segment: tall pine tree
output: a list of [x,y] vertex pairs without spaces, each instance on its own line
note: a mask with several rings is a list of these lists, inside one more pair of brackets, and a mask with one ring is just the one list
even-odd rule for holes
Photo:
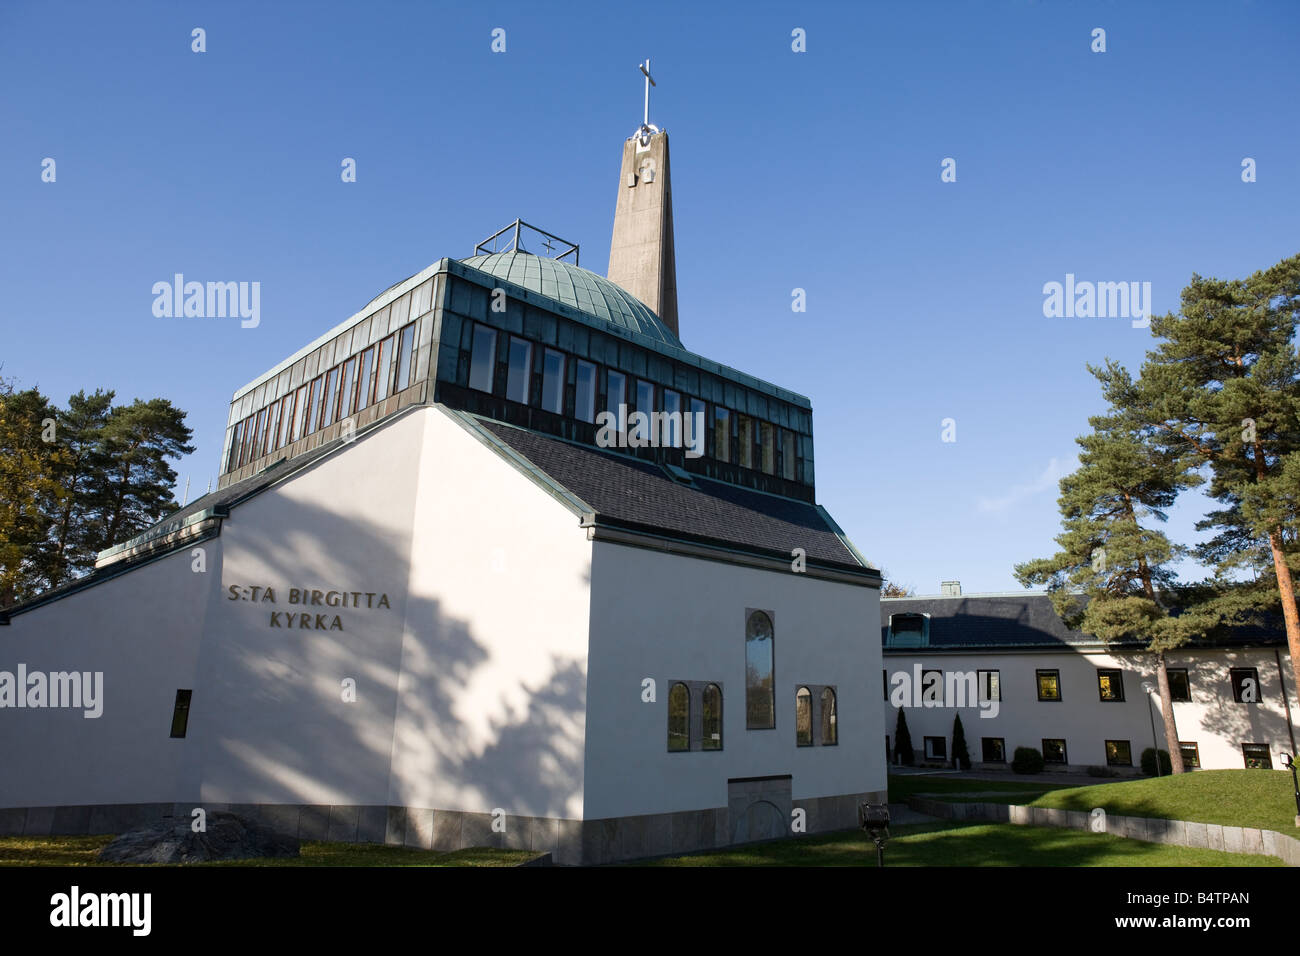
[[[1206,516],[1197,528],[1216,531],[1216,537],[1197,549],[1197,556],[1212,565],[1220,584],[1211,598],[1177,621],[1184,632],[1204,632],[1219,623],[1243,620],[1263,612],[1281,610],[1295,679],[1300,682],[1300,624],[1295,583],[1300,559],[1300,361],[1295,339],[1300,315],[1300,258],[1299,254],[1241,280],[1221,280],[1195,275],[1182,293],[1179,312],[1152,318],[1151,329],[1159,344],[1149,352],[1136,382],[1117,364],[1108,362],[1103,379],[1108,400],[1148,427],[1153,440],[1171,457],[1192,457],[1210,474],[1209,494],[1224,506]],[[1237,586],[1242,574],[1265,575],[1275,586]]]
[[[1080,468],[1060,481],[1063,532],[1055,538],[1061,550],[1051,557],[1019,564],[1014,572],[1024,586],[1047,586],[1060,617],[1068,624],[1106,641],[1141,639],[1155,654],[1165,732],[1171,756],[1180,754],[1166,667],[1165,653],[1187,640],[1187,635],[1170,629],[1166,593],[1175,577],[1169,566],[1183,551],[1152,525],[1166,520],[1166,511],[1181,489],[1201,481],[1186,458],[1152,444],[1140,423],[1112,409],[1112,414],[1090,417],[1093,432],[1078,438]],[[1090,369],[1104,381],[1108,370]],[[1175,772],[1182,772],[1181,758],[1175,757]]]

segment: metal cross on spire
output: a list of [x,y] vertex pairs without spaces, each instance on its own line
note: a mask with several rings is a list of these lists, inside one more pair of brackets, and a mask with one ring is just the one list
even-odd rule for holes
[[645,62],[639,65],[639,69],[645,75],[645,92],[644,109],[643,126],[648,128],[648,104],[650,87],[656,85],[650,73],[650,60],[648,57]]

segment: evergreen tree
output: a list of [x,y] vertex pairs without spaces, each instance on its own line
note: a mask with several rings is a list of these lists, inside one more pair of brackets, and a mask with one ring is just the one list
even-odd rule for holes
[[[1186,457],[1154,445],[1142,425],[1112,408],[1112,414],[1090,417],[1092,432],[1077,439],[1080,467],[1060,482],[1063,532],[1055,538],[1061,550],[1054,556],[1017,565],[1014,573],[1024,586],[1046,585],[1059,614],[1068,625],[1105,640],[1140,639],[1155,653],[1163,719],[1171,753],[1178,753],[1178,738],[1167,677],[1165,653],[1189,639],[1187,634],[1171,629],[1165,592],[1175,581],[1169,565],[1184,552],[1150,524],[1164,520],[1179,491],[1200,481]],[[1107,371],[1090,368],[1103,382]]]
[[960,714],[955,714],[952,735],[952,753],[955,770],[970,770],[971,762]]
[[909,767],[915,764],[915,757],[904,709],[899,707],[894,739],[895,761]]
[[0,607],[10,606],[35,594],[32,556],[45,540],[51,523],[50,510],[52,503],[57,505],[62,495],[58,475],[65,463],[66,452],[57,444],[56,411],[49,401],[35,389],[15,391],[11,382],[0,381]]
[[[1209,494],[1224,506],[1198,523],[1198,529],[1217,531],[1216,537],[1196,549],[1196,555],[1213,567],[1218,586],[1209,598],[1174,621],[1171,629],[1185,635],[1206,633],[1220,623],[1242,621],[1268,611],[1281,610],[1295,679],[1300,680],[1300,623],[1295,584],[1300,561],[1300,359],[1295,342],[1300,317],[1300,258],[1299,254],[1241,280],[1219,280],[1195,275],[1182,293],[1179,312],[1152,318],[1151,332],[1160,342],[1148,355],[1136,382],[1116,363],[1108,362],[1102,376],[1109,401],[1149,428],[1151,436],[1167,455],[1194,458],[1210,476]],[[1244,573],[1256,576],[1255,584],[1237,584]],[[1171,758],[1179,751],[1171,741]],[[1260,575],[1272,580],[1261,585]]]

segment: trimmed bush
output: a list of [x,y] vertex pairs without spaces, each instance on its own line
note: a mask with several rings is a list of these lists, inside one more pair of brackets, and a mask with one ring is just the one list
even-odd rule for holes
[[955,715],[952,734],[952,754],[954,767],[958,770],[970,770],[971,763],[960,715]]
[[915,756],[904,710],[900,708],[898,712],[898,716],[894,738],[895,762],[907,766],[914,766]]
[[[1142,753],[1140,762],[1142,773],[1147,776],[1156,776],[1156,757],[1154,748],[1146,748]],[[1162,748],[1159,752],[1159,763],[1161,775],[1171,775],[1173,770],[1169,752]]]
[[1020,774],[1033,774],[1042,772],[1044,768],[1044,760],[1039,750],[1031,747],[1017,747],[1014,753],[1012,764],[1013,771]]

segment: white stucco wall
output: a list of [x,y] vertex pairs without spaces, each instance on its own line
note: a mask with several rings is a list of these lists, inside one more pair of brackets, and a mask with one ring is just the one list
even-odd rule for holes
[[169,739],[176,689],[195,687],[202,623],[209,608],[218,602],[221,573],[221,539],[205,541],[207,573],[194,573],[188,549],[29,612],[15,615],[10,626],[0,628],[0,671],[16,673],[19,663],[33,671],[103,672],[103,705],[101,717],[86,719],[81,709],[0,709],[0,807],[111,803],[162,802],[194,797],[197,788],[187,763],[186,741]]
[[[921,754],[926,736],[944,736],[950,760],[953,716],[960,712],[972,762],[981,762],[981,737],[1004,737],[1008,767],[1016,746],[1042,747],[1042,738],[1065,738],[1069,766],[1106,765],[1104,741],[1129,740],[1135,770],[1143,750],[1153,745],[1147,698],[1140,687],[1143,681],[1157,682],[1154,660],[1150,654],[997,651],[922,655],[890,654],[883,659],[891,679],[900,671],[912,674],[917,663],[925,670],[960,671],[999,669],[1003,696],[996,717],[980,717],[981,708],[919,707],[908,704],[905,709],[914,748]],[[1192,700],[1173,704],[1180,742],[1196,742],[1202,769],[1243,768],[1242,742],[1269,744],[1275,768],[1281,766],[1279,754],[1292,748],[1276,659],[1271,648],[1230,651],[1173,652],[1166,656],[1168,668],[1187,668]],[[1229,678],[1230,667],[1256,667],[1263,697],[1258,704],[1235,703]],[[1123,670],[1124,702],[1100,701],[1097,672],[1100,668]],[[1041,669],[1059,669],[1062,692],[1061,702],[1038,701],[1035,671]],[[1297,716],[1295,689],[1289,675],[1289,659],[1282,653],[1282,667],[1294,721]],[[881,702],[892,745],[898,713],[890,701]],[[1160,747],[1166,747],[1158,706],[1150,706]],[[873,683],[878,701],[884,695],[879,668]]]
[[[884,729],[876,694],[864,694],[858,674],[880,671],[880,646],[877,590],[597,541],[592,566],[591,651],[588,687],[586,817],[595,818],[713,808],[727,805],[728,778],[791,774],[795,806],[803,798],[885,790]],[[716,681],[723,686],[723,750],[667,752],[667,701],[670,680]],[[773,614],[775,633],[776,728],[768,730],[745,729],[745,608],[764,609]],[[837,685],[839,746],[797,747],[794,726],[796,687],[804,683]],[[656,680],[657,701],[642,702],[642,679]]]
[[591,548],[577,516],[522,473],[506,463],[438,408],[424,414],[420,497],[412,519],[414,533],[410,569],[410,594],[389,804],[480,811],[502,808],[510,814],[579,818],[583,815],[583,763]]
[[[175,802],[403,805],[527,814],[581,816],[590,546],[574,515],[434,406],[393,419],[265,492],[233,507],[219,537],[206,542],[207,571],[195,574],[186,550],[27,613],[0,630],[0,670],[103,670],[106,683],[104,715],[93,721],[69,711],[0,709],[0,806]],[[194,690],[186,739],[169,739],[176,689]],[[371,607],[326,606],[330,592],[372,592]],[[289,627],[287,614],[324,614],[325,629]],[[321,592],[322,605],[290,604],[291,589]],[[355,680],[356,702],[343,700],[343,680]]]

